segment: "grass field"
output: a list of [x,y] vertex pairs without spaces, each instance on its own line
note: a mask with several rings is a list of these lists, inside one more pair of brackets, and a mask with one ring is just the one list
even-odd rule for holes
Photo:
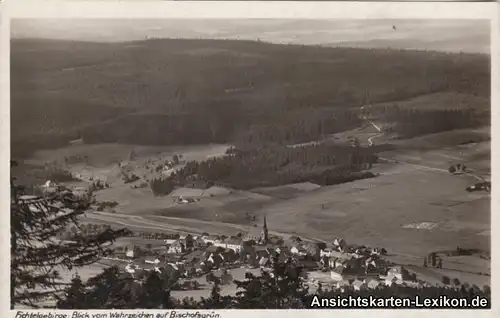
[[32,158],[25,160],[26,163],[35,164],[43,164],[46,162],[56,161],[60,163],[64,163],[64,156],[89,156],[89,161],[92,166],[99,167],[113,165],[120,161],[129,160],[129,156],[132,150],[136,155],[137,160],[154,158],[155,157],[170,157],[179,153],[183,155],[183,159],[187,161],[194,160],[204,160],[212,156],[216,156],[224,153],[229,146],[221,144],[198,145],[188,146],[149,146],[111,143],[109,144],[76,144],[63,148],[37,151]]
[[[425,171],[406,166],[397,166],[387,171],[389,175],[382,175],[377,178],[358,181],[354,183],[323,188],[295,199],[279,202],[264,209],[259,213],[267,215],[268,227],[278,230],[308,235],[313,232],[316,237],[331,241],[337,235],[357,243],[383,246],[391,250],[410,254],[423,255],[440,247],[472,246],[489,249],[489,237],[477,234],[490,227],[489,196],[482,193],[468,193],[463,189],[474,180],[430,171]],[[440,224],[432,230],[403,229],[404,225],[416,222],[432,222]],[[328,209],[321,209],[324,204],[328,205]]]

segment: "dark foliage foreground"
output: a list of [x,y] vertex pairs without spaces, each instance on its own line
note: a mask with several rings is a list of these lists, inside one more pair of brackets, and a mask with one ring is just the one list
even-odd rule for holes
[[424,287],[420,288],[400,286],[382,287],[376,289],[356,291],[350,287],[342,291],[338,289],[325,289],[320,286],[316,293],[310,293],[306,286],[298,268],[290,263],[275,263],[271,271],[262,271],[259,277],[248,272],[243,281],[234,281],[238,287],[237,295],[231,296],[221,296],[219,283],[214,284],[209,297],[200,299],[186,298],[178,300],[171,297],[171,292],[175,277],[152,272],[140,281],[133,281],[131,276],[122,274],[117,268],[108,268],[101,274],[85,283],[78,277],[74,278],[71,285],[59,299],[57,307],[63,309],[101,309],[105,308],[128,309],[138,308],[153,309],[161,308],[166,309],[299,309],[314,308],[312,301],[315,295],[334,298],[340,295],[344,297],[351,296],[360,297],[372,296],[378,298],[401,297],[413,297],[417,296],[435,298],[442,296],[447,296],[451,298],[465,298],[471,300],[478,296],[491,300],[491,294],[488,285],[481,289],[476,286],[461,285],[455,288],[433,287]]

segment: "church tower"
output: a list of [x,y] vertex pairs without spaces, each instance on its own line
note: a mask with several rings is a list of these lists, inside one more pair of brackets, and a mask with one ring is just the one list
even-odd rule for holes
[[268,242],[268,233],[266,217],[264,214],[264,219],[263,223],[262,234],[261,240],[262,244],[267,244]]

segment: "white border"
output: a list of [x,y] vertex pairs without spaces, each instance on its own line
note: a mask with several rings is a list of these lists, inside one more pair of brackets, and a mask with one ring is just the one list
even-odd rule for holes
[[[499,36],[498,7],[496,3],[431,3],[427,2],[415,3],[402,2],[396,3],[368,2],[211,2],[172,2],[150,1],[125,2],[113,1],[70,1],[66,2],[43,0],[12,0],[1,4],[0,80],[1,88],[0,97],[1,107],[0,124],[1,142],[0,153],[5,164],[0,171],[0,176],[4,186],[8,181],[9,173],[7,163],[10,159],[9,146],[10,137],[9,100],[9,18],[200,18],[212,19],[221,18],[270,18],[293,19],[435,19],[491,19],[492,97],[492,158],[499,158],[500,150],[496,143],[499,128],[496,124],[500,114],[498,91],[500,84],[498,76],[499,64]],[[386,310],[344,310],[333,313],[347,317],[364,317],[371,314],[390,317],[417,317],[433,315],[444,317],[468,316],[473,315],[477,317],[500,317],[499,296],[493,303],[492,311],[478,311],[470,312],[438,310],[406,310],[402,311]],[[8,211],[8,188],[5,186],[0,189],[0,201],[2,205],[1,224],[3,230],[0,237],[3,243],[4,254],[8,255],[9,238],[8,229],[9,220]],[[1,261],[3,281],[0,297],[2,311],[9,308],[9,269],[9,257],[3,257]],[[497,243],[492,248],[492,286],[493,296],[500,295],[499,279],[496,274],[499,268]],[[492,242],[500,242],[500,237],[493,229],[498,222],[498,213],[493,213],[499,208],[500,198],[494,186],[492,202]],[[306,314],[310,317],[331,317],[332,313],[328,310],[309,310],[307,311],[279,311],[283,315],[301,316]],[[273,311],[252,310],[238,313],[243,318],[271,316]],[[496,179],[499,160],[492,160],[492,178]],[[235,314],[220,311],[221,316]]]
[[376,2],[272,2],[219,1],[192,1],[186,2],[166,1],[143,1],[131,2],[109,1],[65,1],[43,0],[10,0],[5,3],[10,12],[10,16],[14,18],[55,18],[59,17],[72,18],[218,18],[260,18],[315,19],[337,18],[354,19],[409,19],[414,18],[437,19],[489,19],[496,15],[497,4],[493,3],[464,3],[394,2],[390,3]]
[[[8,183],[10,174],[10,82],[10,30],[9,19],[1,3],[0,6],[0,160],[3,164],[0,168],[0,181],[4,185],[0,191],[0,211],[10,211],[10,203]],[[2,243],[0,255],[9,255],[8,257],[1,257],[0,264],[1,280],[5,282],[10,280],[10,275],[3,273],[10,273],[10,214],[8,213],[1,213],[0,218],[0,243]],[[10,288],[2,286],[0,289],[0,309],[10,308]]]

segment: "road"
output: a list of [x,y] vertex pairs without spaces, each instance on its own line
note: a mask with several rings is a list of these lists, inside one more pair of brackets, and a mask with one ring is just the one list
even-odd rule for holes
[[[379,157],[379,161],[380,160],[393,163],[398,163],[422,169],[438,172],[443,172],[448,174],[450,173],[447,169],[443,169],[422,165],[406,162],[389,158]],[[368,142],[371,147],[374,143],[373,140],[384,135],[384,133],[380,127],[370,120],[363,113],[362,117],[366,121],[373,127],[377,130],[377,134],[373,136],[368,138]],[[467,175],[481,181],[485,181],[486,180],[482,177],[472,173],[472,171],[464,172],[463,175]],[[365,108],[365,106],[361,106],[360,108],[362,112]]]
[[[230,233],[245,233],[256,228],[251,226],[213,221],[208,221],[195,219],[160,216],[150,216],[147,218],[141,216],[115,213],[101,212],[87,212],[84,218],[89,221],[94,220],[112,224],[117,224],[125,227],[146,229],[147,230],[157,230],[164,231],[187,234],[199,234],[206,232],[213,234],[223,234],[227,235]],[[288,233],[273,231],[269,231],[269,234],[280,236],[286,239],[295,235],[299,236],[304,239],[308,239],[312,241],[326,242],[323,240],[305,236],[295,233]]]

